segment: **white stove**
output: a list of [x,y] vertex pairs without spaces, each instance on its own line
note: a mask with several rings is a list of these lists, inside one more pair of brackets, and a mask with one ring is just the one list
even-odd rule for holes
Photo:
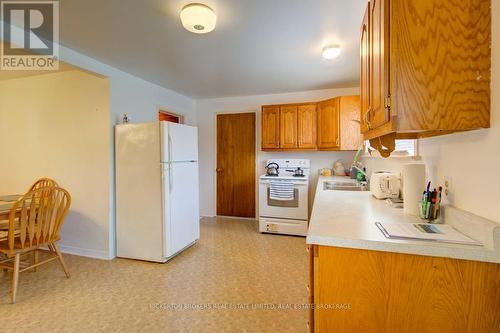
[[273,179],[286,180],[296,180],[309,181],[308,177],[310,176],[308,175],[299,176],[295,176],[292,174],[287,174],[283,175],[281,174],[277,176],[263,175],[262,175],[258,178],[262,179],[273,180]]
[[[310,161],[305,159],[289,159],[291,160],[283,159],[277,159],[275,160],[268,160],[265,164],[275,163],[279,165],[278,174],[277,176],[270,175],[264,174],[260,176],[260,179],[277,179],[302,180],[309,181]],[[296,175],[297,170],[302,170],[303,174],[301,175]]]
[[259,177],[259,231],[263,233],[269,233],[286,234],[304,236],[307,234],[308,221],[308,191],[310,171],[310,161],[303,159],[277,159],[275,160],[268,160],[266,164],[275,163],[279,165],[278,171],[278,175],[269,175],[265,174]]

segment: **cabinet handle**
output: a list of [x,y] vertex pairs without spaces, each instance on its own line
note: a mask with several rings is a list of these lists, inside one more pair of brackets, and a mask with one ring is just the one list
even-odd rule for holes
[[370,114],[372,110],[372,108],[370,105],[367,110],[364,114],[364,120],[369,130],[370,128],[371,130],[371,123],[369,119]]
[[339,138],[337,138],[336,141],[336,145],[338,148],[339,144]]

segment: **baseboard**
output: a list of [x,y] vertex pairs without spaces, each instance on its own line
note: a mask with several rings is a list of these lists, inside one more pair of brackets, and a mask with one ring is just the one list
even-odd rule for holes
[[257,217],[253,218],[242,217],[228,216],[224,216],[220,215],[222,216],[215,216],[219,218],[230,219],[240,220],[253,221],[258,221],[258,219]]
[[86,257],[97,259],[105,260],[109,260],[114,259],[109,257],[109,253],[106,251],[97,250],[91,249],[87,249],[71,246],[64,245],[60,243],[58,243],[59,249],[60,247],[61,252],[68,254]]

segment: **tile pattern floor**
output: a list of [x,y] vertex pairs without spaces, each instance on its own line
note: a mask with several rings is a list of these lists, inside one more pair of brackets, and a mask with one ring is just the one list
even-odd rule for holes
[[18,301],[14,306],[9,303],[10,275],[0,272],[0,332],[165,332],[306,332],[307,310],[294,308],[296,304],[307,303],[307,257],[304,238],[285,236],[259,234],[256,221],[218,218],[214,219],[204,219],[201,224],[201,241],[165,265],[124,259],[105,261],[69,255],[65,255],[72,277],[67,280],[57,262],[42,266],[38,272],[26,272],[21,274]]

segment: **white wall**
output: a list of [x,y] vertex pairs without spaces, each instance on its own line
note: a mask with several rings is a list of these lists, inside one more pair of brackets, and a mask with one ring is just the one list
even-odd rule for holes
[[[196,125],[196,105],[195,100],[170,90],[146,81],[87,56],[63,46],[60,46],[60,60],[77,67],[108,78],[110,83],[110,125],[108,131],[111,147],[109,157],[111,162],[107,171],[111,180],[108,191],[110,208],[109,213],[109,246],[107,258],[114,258],[116,253],[115,244],[115,213],[114,208],[115,204],[114,165],[114,126],[121,118],[124,113],[128,113],[132,122],[143,122],[156,120],[158,109],[167,110],[182,115],[187,124]],[[20,29],[11,25],[12,30]],[[4,23],[0,19],[0,24]]]
[[[429,179],[436,184],[444,184],[445,178],[450,178],[450,189],[451,193],[447,201],[457,207],[496,222],[500,223],[500,177],[499,173],[500,167],[500,2],[492,1],[492,75],[491,92],[492,96],[491,113],[491,128],[487,129],[455,134],[427,139],[420,140],[420,154],[427,165]],[[389,169],[397,169],[397,163],[402,160],[383,161],[370,162],[378,168],[382,165]]]
[[339,159],[343,159],[346,163],[350,163],[354,154],[350,152],[282,152],[278,153],[262,152],[260,149],[261,105],[272,104],[317,101],[343,95],[354,95],[359,94],[359,88],[347,88],[278,94],[197,100],[197,119],[199,130],[200,167],[200,210],[202,216],[216,216],[216,175],[215,171],[216,155],[216,114],[223,113],[256,112],[257,116],[256,129],[257,127],[256,140],[257,155],[256,160],[256,177],[264,173],[265,160],[273,158],[310,158],[313,176],[311,180],[310,193],[311,202],[317,179],[317,170],[324,167],[333,167],[333,163]]
[[187,97],[136,77],[67,48],[61,46],[60,51],[60,59],[65,62],[89,71],[108,77],[110,80],[111,102],[111,126],[109,132],[111,139],[111,147],[110,158],[113,162],[108,171],[112,180],[110,186],[109,192],[110,196],[110,208],[109,258],[116,257],[115,241],[115,209],[114,160],[114,131],[113,126],[119,122],[124,113],[128,113],[131,122],[143,122],[152,121],[157,119],[157,113],[160,108],[183,116],[186,124],[196,125],[196,116],[195,101]]
[[0,166],[0,194],[24,193],[35,180],[42,177],[49,177],[58,181],[59,185],[69,191],[72,197],[72,205],[61,234],[62,238],[60,244],[63,251],[83,254],[96,257],[107,258],[109,249],[109,230],[110,200],[109,195],[110,179],[109,175],[111,142],[109,134],[110,122],[109,97],[109,84],[107,79],[101,78],[79,71],[65,72],[0,81],[0,139],[2,155]]

